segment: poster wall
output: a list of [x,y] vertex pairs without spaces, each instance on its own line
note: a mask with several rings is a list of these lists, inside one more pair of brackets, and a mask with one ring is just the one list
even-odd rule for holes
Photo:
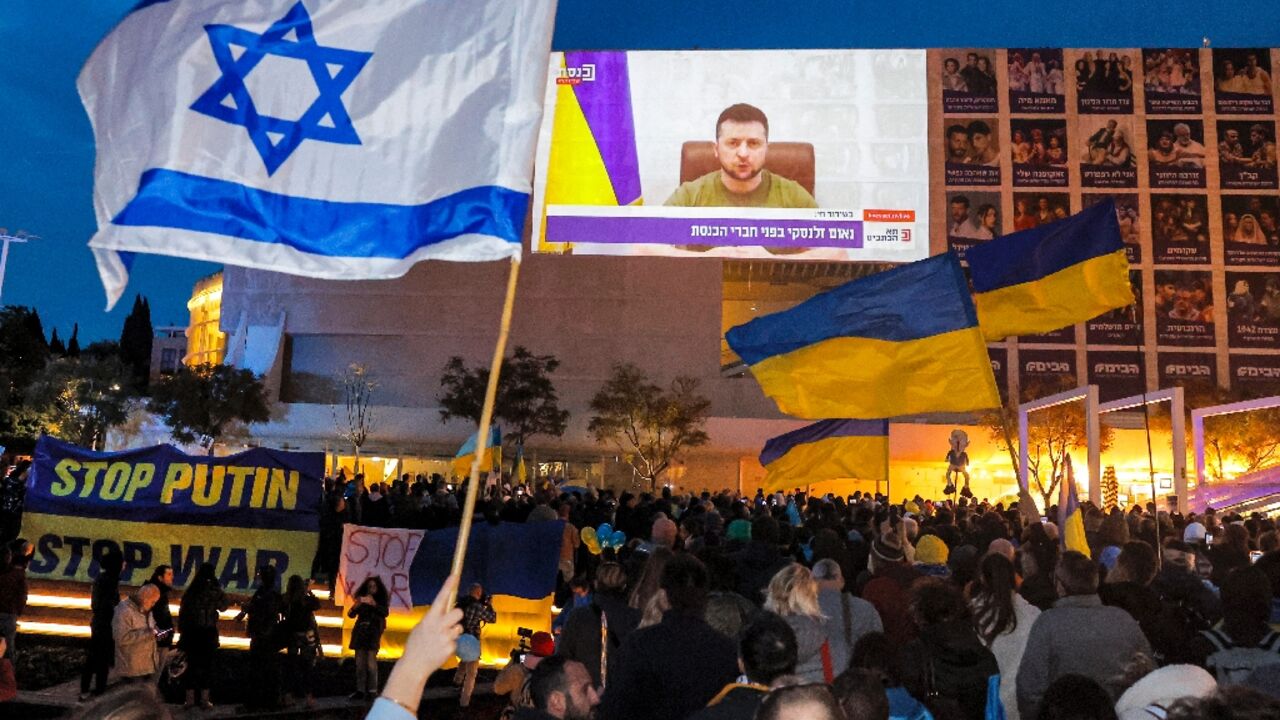
[[[1084,328],[1009,340],[1010,357],[1020,366],[1011,383],[1030,377],[1023,359],[1029,351],[1072,350],[1089,361],[1075,369],[1078,384],[1095,379],[1118,388],[1132,382],[1109,354],[1143,345],[1143,375],[1149,389],[1190,382],[1248,386],[1261,393],[1280,348],[1280,308],[1272,319],[1270,292],[1280,292],[1280,177],[1277,173],[1276,52],[1274,48],[1039,48],[941,49],[928,51],[930,133],[939,140],[931,157],[931,251],[966,250],[993,237],[1038,226],[1109,198],[1114,199],[1139,307],[1136,319],[1125,309],[1085,322]],[[951,208],[946,203],[959,194],[995,209],[986,213],[993,224],[965,239],[950,228],[940,232]],[[997,162],[971,172],[972,145],[965,146],[971,123],[1000,144]],[[977,80],[975,93],[966,78]]]
[[174,568],[174,587],[184,588],[202,563],[213,563],[218,580],[228,592],[251,593],[255,568],[265,565],[275,566],[279,577],[308,573],[317,546],[324,454],[255,449],[223,457],[191,456],[165,445],[118,452],[95,452],[44,435],[37,443],[27,487],[22,531],[36,546],[28,574],[45,579],[91,581],[99,573],[99,561],[107,552],[122,552],[125,562],[122,583],[142,584],[158,564]]
[[[928,115],[924,50],[795,50],[777,51],[570,52],[553,54],[537,161],[532,247],[534,252],[803,260],[907,262],[928,255]],[[974,120],[965,125],[965,168],[998,167],[999,135]],[[977,111],[995,102],[976,74],[961,69],[973,81],[955,92],[955,106]]]

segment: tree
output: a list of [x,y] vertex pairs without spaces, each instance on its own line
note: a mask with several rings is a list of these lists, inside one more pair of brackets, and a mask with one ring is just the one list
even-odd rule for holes
[[119,343],[120,357],[130,369],[134,386],[141,391],[145,390],[148,384],[154,334],[148,300],[136,294],[134,304],[129,315],[125,318]]
[[67,344],[66,354],[71,357],[77,357],[82,353],[78,339],[78,322],[73,325],[73,332]]
[[65,345],[58,335],[58,331],[54,327],[48,345],[51,356],[54,355],[61,357],[66,355],[66,349]]
[[23,425],[61,438],[69,442],[94,449],[100,448],[108,430],[124,422],[127,416],[129,399],[129,371],[117,360],[61,358],[49,362],[24,390]]
[[178,372],[164,377],[153,387],[148,409],[162,417],[172,430],[173,437],[183,443],[197,442],[212,455],[214,444],[235,425],[269,420],[268,396],[260,378],[251,371],[222,364],[202,364],[197,366],[180,368]]
[[710,439],[704,428],[711,401],[697,393],[699,380],[686,376],[678,376],[666,390],[649,380],[643,371],[631,364],[615,364],[610,377],[592,399],[590,406],[594,414],[588,427],[599,444],[613,444],[641,478],[648,481],[651,489],[656,487],[657,479],[668,467],[681,450],[706,444]]
[[[1219,482],[1226,480],[1229,466],[1237,466],[1241,475],[1274,465],[1280,460],[1280,407],[1208,417],[1204,424],[1206,473],[1213,480]],[[1186,427],[1190,433],[1190,413],[1192,409],[1256,399],[1258,394],[1234,389],[1229,391],[1218,387],[1190,386],[1185,388]],[[1168,431],[1170,424],[1167,412],[1160,415],[1152,414],[1152,427]]]
[[[522,346],[516,346],[511,357],[502,360],[493,417],[504,430],[504,439],[515,447],[522,447],[535,435],[562,436],[566,430],[570,413],[558,406],[558,394],[550,375],[556,371],[560,363],[554,355],[535,355]],[[454,356],[446,364],[441,380],[443,393],[438,399],[441,405],[440,415],[443,423],[460,417],[478,425],[490,371],[484,367],[468,368],[461,357]]]
[[35,310],[21,306],[6,306],[0,309],[0,414],[0,444],[10,445],[15,441],[26,441],[39,431],[31,424],[30,414],[24,411],[24,392],[38,373],[44,368],[49,356],[49,350],[38,314]]
[[340,424],[335,405],[334,412],[334,421],[342,438],[351,443],[354,449],[356,472],[360,472],[360,452],[374,426],[374,416],[372,402],[373,392],[378,383],[365,365],[353,362],[342,374],[340,381],[344,397],[345,411],[344,422]]
[[[1039,493],[1045,509],[1056,502],[1058,487],[1065,469],[1065,460],[1070,450],[1088,447],[1083,404],[1079,402],[1070,402],[1038,410],[1029,415],[1028,432],[1028,489]],[[1019,453],[1017,444],[1017,404],[1012,402],[1009,406],[984,416],[982,422],[986,426],[990,439],[1009,454],[1016,475],[1019,469]],[[1099,425],[1099,453],[1109,449],[1114,439],[1114,429],[1104,424]],[[1033,396],[1043,397],[1058,391],[1052,390],[1038,393],[1032,388]]]

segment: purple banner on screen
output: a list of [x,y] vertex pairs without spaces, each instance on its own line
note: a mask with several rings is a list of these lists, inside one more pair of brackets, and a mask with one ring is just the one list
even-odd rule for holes
[[755,218],[683,218],[571,216],[549,215],[546,220],[545,241],[559,243],[588,243],[684,245],[859,248],[863,247],[863,222],[855,220],[802,220]]

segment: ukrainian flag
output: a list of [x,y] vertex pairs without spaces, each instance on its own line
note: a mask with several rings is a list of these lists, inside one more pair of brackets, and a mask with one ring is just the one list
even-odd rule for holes
[[764,490],[769,492],[831,480],[852,479],[883,481],[888,477],[888,422],[884,420],[859,420],[839,419],[821,421],[770,439],[765,445],[759,458],[767,472],[764,482]]
[[1068,218],[977,245],[966,253],[983,337],[993,342],[1011,336],[1045,333],[1088,320],[1110,310],[1134,303],[1128,272],[1129,265],[1117,221],[1114,201],[1109,199]]
[[[642,204],[642,197],[626,52],[563,52],[557,88],[544,202],[549,205],[594,205],[617,206]],[[567,250],[569,245],[549,244],[545,249]]]
[[999,396],[971,298],[957,257],[951,252],[862,278],[818,295],[793,308],[752,320],[725,333],[730,347],[748,364],[761,386],[785,414],[807,419],[845,418],[876,419],[930,412],[960,412],[999,407]]
[[1069,455],[1066,459],[1065,475],[1060,487],[1059,504],[1059,520],[1061,541],[1065,550],[1074,550],[1091,558],[1091,553],[1087,540],[1083,520],[1083,512],[1079,506],[1077,491],[1072,465]]
[[[469,478],[471,470],[471,466],[475,458],[478,432],[470,437],[458,450],[452,462],[452,471],[455,476],[462,478]],[[497,425],[491,425],[489,439],[480,466],[482,472],[500,471],[502,454],[501,447],[501,431]]]

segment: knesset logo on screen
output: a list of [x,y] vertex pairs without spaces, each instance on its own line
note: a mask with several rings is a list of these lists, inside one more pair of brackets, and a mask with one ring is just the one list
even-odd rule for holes
[[596,77],[596,64],[592,63],[585,63],[580,66],[559,68],[557,75],[556,83],[574,85],[587,82],[594,82]]

